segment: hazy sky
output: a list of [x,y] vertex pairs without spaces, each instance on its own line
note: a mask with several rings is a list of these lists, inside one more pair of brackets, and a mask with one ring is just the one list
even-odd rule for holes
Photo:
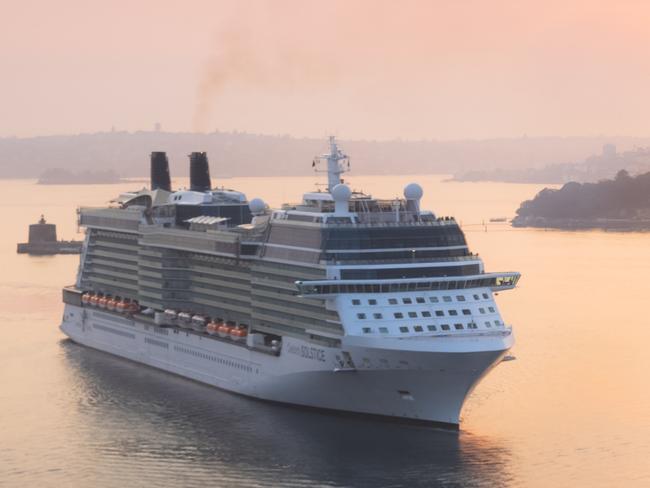
[[648,135],[650,131],[650,1],[436,1],[322,1],[234,1],[0,0],[0,136],[24,136],[109,130],[111,126],[127,130],[150,129],[157,120],[167,130],[240,130],[263,133],[320,136],[332,131],[345,138],[476,138],[548,135]]

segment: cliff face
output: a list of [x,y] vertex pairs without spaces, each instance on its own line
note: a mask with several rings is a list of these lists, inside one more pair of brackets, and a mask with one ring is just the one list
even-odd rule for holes
[[578,228],[600,227],[605,228],[615,228],[628,226],[650,228],[650,172],[633,177],[622,169],[613,180],[606,180],[595,183],[587,183],[583,184],[572,182],[565,184],[560,190],[545,189],[536,195],[534,199],[523,202],[517,212],[517,216],[513,221],[513,225],[520,226]]

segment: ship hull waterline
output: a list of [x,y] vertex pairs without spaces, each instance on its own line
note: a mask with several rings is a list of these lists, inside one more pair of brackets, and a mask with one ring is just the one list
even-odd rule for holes
[[[482,378],[498,364],[511,346],[512,340],[503,341],[502,346],[493,350],[466,352],[433,352],[370,348],[353,346],[342,349],[319,347],[299,339],[284,338],[282,354],[276,356],[185,329],[157,327],[131,318],[112,313],[66,304],[60,330],[76,343],[225,390],[252,398],[295,406],[366,416],[384,420],[422,424],[458,430],[463,402]],[[341,363],[342,356],[352,362]]]

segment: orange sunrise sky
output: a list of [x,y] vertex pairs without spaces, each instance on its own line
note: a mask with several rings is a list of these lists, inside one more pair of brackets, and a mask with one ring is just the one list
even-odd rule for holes
[[650,3],[643,1],[293,1],[117,1],[65,0],[56,1],[0,0],[0,109],[0,136],[27,136],[117,130],[150,130],[157,121],[168,131],[239,131],[319,137],[333,131],[347,138],[455,139],[555,135],[649,135],[650,122]]

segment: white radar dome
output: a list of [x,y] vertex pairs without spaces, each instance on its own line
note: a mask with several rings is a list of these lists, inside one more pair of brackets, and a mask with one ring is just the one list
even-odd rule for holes
[[404,195],[407,200],[420,200],[423,195],[423,189],[419,184],[415,183],[409,183],[404,189]]
[[258,198],[253,198],[249,203],[249,208],[252,214],[259,214],[263,213],[266,209],[266,205],[264,201],[262,199]]
[[350,199],[352,193],[350,188],[346,185],[341,183],[334,186],[331,192],[332,197],[336,202],[340,202],[347,201]]

